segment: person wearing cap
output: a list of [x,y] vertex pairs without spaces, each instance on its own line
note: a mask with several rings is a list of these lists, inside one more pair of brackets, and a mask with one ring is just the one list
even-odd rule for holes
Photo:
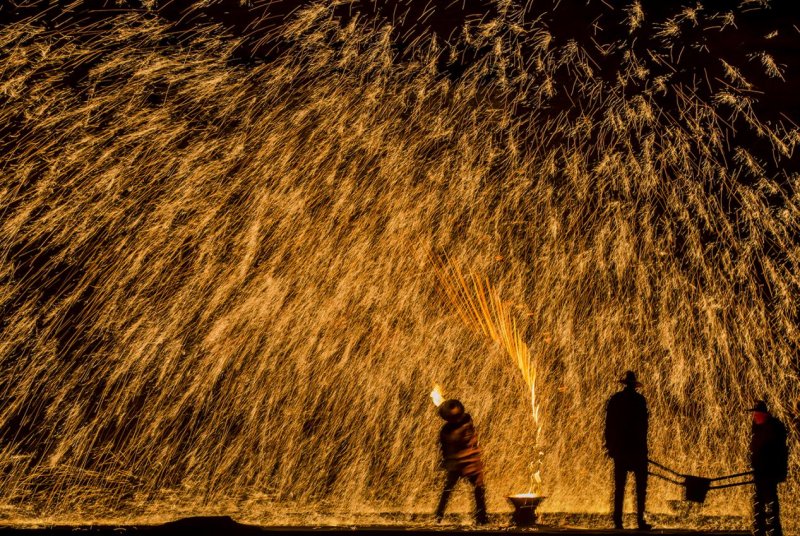
[[645,520],[645,512],[648,472],[648,447],[647,443],[648,425],[648,411],[645,397],[635,390],[643,385],[637,381],[634,371],[627,371],[620,381],[625,386],[622,390],[611,396],[607,403],[605,425],[605,448],[614,465],[614,502],[613,521],[616,529],[623,529],[622,517],[624,493],[628,473],[633,471],[636,481],[637,517],[639,530],[648,530],[652,528]]
[[750,455],[754,481],[754,526],[753,535],[758,536],[780,536],[782,532],[779,514],[778,483],[785,481],[788,473],[787,429],[782,422],[770,414],[766,403],[760,399],[748,411],[752,413],[752,430],[750,442]]
[[463,405],[459,400],[451,399],[443,402],[439,407],[439,414],[446,421],[440,432],[440,442],[442,458],[442,465],[446,472],[445,483],[435,515],[437,521],[441,521],[448,501],[453,490],[459,479],[465,478],[474,486],[475,509],[475,519],[477,524],[484,524],[488,523],[486,507],[483,468],[477,435],[470,415],[466,413]]

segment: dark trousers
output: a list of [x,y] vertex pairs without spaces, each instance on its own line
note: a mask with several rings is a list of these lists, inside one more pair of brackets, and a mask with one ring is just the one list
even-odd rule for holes
[[755,481],[753,502],[754,506],[754,523],[753,532],[754,536],[782,536],[782,530],[780,520],[779,503],[778,499],[777,482],[770,480],[756,479]]
[[[488,522],[485,498],[485,489],[483,485],[477,485],[478,479],[477,475],[466,477],[474,487],[475,509],[475,518],[477,523],[484,524]],[[439,520],[443,517],[446,506],[453,491],[461,475],[458,471],[448,471],[445,483],[435,515]]]
[[648,472],[647,469],[647,462],[634,464],[626,463],[620,461],[614,460],[614,506],[613,519],[615,526],[621,526],[623,514],[623,502],[628,472],[633,472],[635,477],[636,485],[637,513],[637,520],[640,525],[644,523],[644,518],[646,501]]

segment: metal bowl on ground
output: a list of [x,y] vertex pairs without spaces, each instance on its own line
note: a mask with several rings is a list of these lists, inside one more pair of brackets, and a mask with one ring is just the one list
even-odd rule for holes
[[517,526],[523,527],[536,525],[536,508],[546,497],[529,493],[509,496],[507,497],[515,509],[512,515],[512,523]]

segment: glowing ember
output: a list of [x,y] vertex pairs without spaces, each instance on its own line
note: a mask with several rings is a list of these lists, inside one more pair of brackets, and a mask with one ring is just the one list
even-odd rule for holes
[[435,384],[432,391],[431,390],[430,396],[435,406],[438,407],[441,405],[444,399],[440,386],[437,384]]

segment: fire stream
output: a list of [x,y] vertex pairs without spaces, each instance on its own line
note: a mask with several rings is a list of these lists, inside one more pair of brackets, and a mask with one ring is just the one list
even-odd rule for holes
[[[540,449],[542,427],[536,393],[536,361],[522,337],[510,309],[510,304],[502,300],[498,291],[487,281],[472,273],[468,280],[457,266],[447,260],[443,261],[431,256],[440,288],[455,308],[462,320],[470,329],[488,338],[500,346],[510,357],[520,371],[529,391],[534,425],[534,448],[537,456],[530,464],[530,492],[540,496],[542,487],[541,468],[544,454]],[[438,385],[435,386],[432,396],[435,404]]]

